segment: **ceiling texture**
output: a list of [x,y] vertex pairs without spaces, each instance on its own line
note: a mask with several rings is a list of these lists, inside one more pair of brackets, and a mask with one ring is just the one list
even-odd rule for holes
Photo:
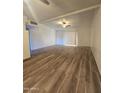
[[82,15],[91,14],[94,10],[96,8],[100,5],[100,0],[49,0],[47,1],[51,4],[48,5],[44,3],[39,0],[24,0],[23,9],[23,14],[27,16],[29,18],[38,22],[38,23],[42,23],[46,24],[51,27],[56,27],[56,28],[60,27],[56,25],[57,21],[63,18],[65,18],[73,24],[78,24],[78,21],[80,24],[80,17],[81,19]]
[[[87,21],[87,18],[90,19],[94,16],[93,15],[95,9],[93,10],[91,10],[87,11],[72,15],[68,16],[58,19],[51,21],[49,21],[42,24],[44,24],[54,29],[59,30],[64,30],[62,29],[69,30],[71,27],[71,29],[75,29],[80,27],[81,25],[82,27],[82,23],[83,24],[86,19]],[[66,28],[64,28],[59,24],[57,23],[60,22],[62,20],[64,19],[67,20],[67,22],[68,20],[71,26]]]

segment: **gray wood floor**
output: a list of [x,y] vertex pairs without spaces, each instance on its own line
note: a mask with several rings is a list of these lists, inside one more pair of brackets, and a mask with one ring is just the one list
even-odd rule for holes
[[95,61],[90,48],[88,47],[74,47],[56,46],[52,46],[50,47],[49,47],[37,50],[32,52],[33,54],[32,58],[26,61],[24,61],[24,70],[23,74],[24,84],[24,93],[100,93],[101,88],[100,81],[100,75]]

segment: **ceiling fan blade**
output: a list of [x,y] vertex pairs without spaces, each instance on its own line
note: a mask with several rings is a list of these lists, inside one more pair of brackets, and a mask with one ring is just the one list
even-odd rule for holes
[[46,0],[39,0],[48,5],[51,4]]

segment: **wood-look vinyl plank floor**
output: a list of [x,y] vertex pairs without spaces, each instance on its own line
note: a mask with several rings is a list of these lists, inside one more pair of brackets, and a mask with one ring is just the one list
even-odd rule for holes
[[33,55],[31,59],[24,61],[24,65],[23,63],[24,69],[23,75],[24,89],[24,93],[101,93],[100,75],[94,58],[91,51],[90,47],[76,47],[58,46],[52,46],[48,47],[36,50],[32,52]]

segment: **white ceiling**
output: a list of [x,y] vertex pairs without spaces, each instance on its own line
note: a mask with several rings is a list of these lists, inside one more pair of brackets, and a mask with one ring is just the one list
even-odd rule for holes
[[31,19],[34,20],[34,18],[27,5],[25,4],[27,3],[23,3],[23,15],[26,16]]
[[83,9],[87,8],[91,6],[96,5],[100,3],[100,0],[48,0],[50,3],[50,5],[47,5],[43,3],[39,0],[24,0],[24,15],[27,15],[29,18],[34,19],[39,22],[42,22],[49,19],[54,18],[58,16],[64,15],[64,14],[72,12]]
[[[92,10],[87,11],[72,15],[68,16],[67,16],[63,18],[58,19],[44,23],[42,24],[46,24],[45,25],[52,28],[56,30],[63,30],[76,29],[80,27],[81,27],[85,20],[85,23],[88,18],[88,20],[92,20],[92,19],[94,12],[96,9],[92,9]],[[65,19],[67,22],[68,20],[71,26],[66,28],[63,28],[62,25],[61,25],[57,23],[63,19]]]

